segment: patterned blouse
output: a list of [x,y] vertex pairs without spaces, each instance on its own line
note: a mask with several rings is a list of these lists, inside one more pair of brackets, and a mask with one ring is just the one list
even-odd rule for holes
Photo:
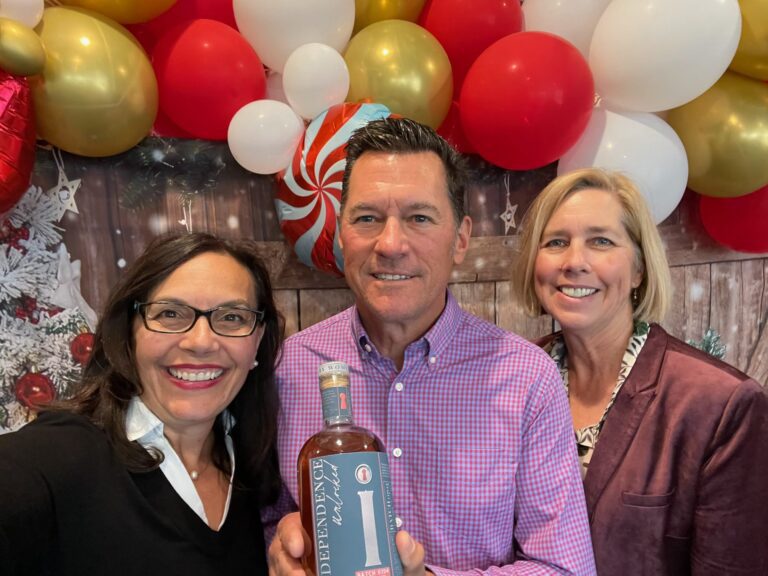
[[[616,384],[612,392],[611,397],[598,423],[583,428],[575,429],[575,437],[577,445],[578,455],[581,466],[582,479],[584,479],[602,427],[613,404],[621,388],[629,374],[647,338],[650,328],[646,322],[635,322],[634,331],[629,341],[623,357]],[[568,373],[567,352],[563,336],[558,334],[546,348],[549,353],[559,368],[566,390],[569,388]]]

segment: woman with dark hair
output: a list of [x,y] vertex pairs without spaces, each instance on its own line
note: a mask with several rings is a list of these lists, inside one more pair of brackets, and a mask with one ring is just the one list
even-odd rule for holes
[[274,304],[267,270],[246,243],[227,241],[208,234],[197,233],[161,237],[150,244],[113,290],[96,331],[94,351],[84,370],[81,387],[73,398],[42,412],[36,420],[15,433],[0,436],[0,560],[3,574],[186,574],[267,574],[260,508],[276,499],[280,484],[275,448],[275,426],[277,410],[274,370],[282,339],[282,322]]

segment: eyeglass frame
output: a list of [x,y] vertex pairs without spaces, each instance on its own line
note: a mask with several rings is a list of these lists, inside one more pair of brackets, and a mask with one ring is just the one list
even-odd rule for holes
[[[251,336],[259,325],[264,323],[265,317],[265,312],[263,309],[255,310],[250,308],[239,306],[219,306],[205,310],[198,309],[190,305],[177,302],[160,300],[160,301],[141,302],[137,301],[134,302],[134,310],[142,318],[145,328],[150,331],[163,334],[182,334],[190,331],[197,323],[200,317],[205,317],[212,332],[220,336],[230,338],[242,338]],[[191,309],[195,314],[194,318],[189,327],[184,330],[176,331],[163,331],[151,328],[147,322],[146,307],[152,304],[171,304],[185,307]],[[211,318],[212,314],[218,310],[229,308],[244,311],[248,311],[256,315],[256,319],[251,329],[247,334],[237,335],[219,333],[213,326]]]

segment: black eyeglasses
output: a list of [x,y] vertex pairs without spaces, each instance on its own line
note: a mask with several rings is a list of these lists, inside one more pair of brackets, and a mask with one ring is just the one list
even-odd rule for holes
[[134,308],[142,317],[146,328],[153,332],[178,334],[189,331],[201,316],[206,318],[213,332],[219,335],[229,337],[246,337],[252,334],[258,324],[264,321],[265,312],[238,306],[221,306],[207,310],[200,310],[191,306],[174,302],[159,301],[155,302],[134,302]]

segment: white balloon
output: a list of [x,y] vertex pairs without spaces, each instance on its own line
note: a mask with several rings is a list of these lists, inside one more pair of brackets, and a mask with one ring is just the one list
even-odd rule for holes
[[355,11],[355,0],[234,0],[233,4],[235,17],[239,31],[248,41],[257,53],[264,64],[273,70],[282,73],[287,58],[295,49],[304,44],[316,42],[328,45],[340,53],[344,50],[353,30]]
[[685,190],[688,177],[688,164],[685,150],[680,139],[672,128],[662,119],[650,113],[615,112],[599,107],[594,110],[588,126],[576,144],[559,159],[557,170],[559,175],[581,168],[596,167],[620,172],[632,179],[647,200],[655,221],[659,223],[669,216],[679,203]]
[[283,88],[288,102],[296,113],[306,119],[312,119],[331,106],[344,102],[348,92],[350,83],[349,73],[345,60],[336,50],[324,44],[316,43],[308,43],[294,50],[287,60],[283,72]]
[[741,33],[741,16],[737,0],[613,0],[607,7],[597,24],[591,42],[589,61],[597,92],[611,107],[637,111],[654,112],[679,106],[695,98],[710,88],[726,70],[736,51]]
[[270,100],[259,100],[247,104],[235,113],[228,127],[228,142],[230,150],[238,163],[246,169],[257,174],[274,174],[290,165],[294,153],[304,133],[304,123],[286,103]]
[[541,31],[553,33],[571,42],[582,54],[586,60],[589,56],[590,43],[597,22],[608,4],[612,0],[526,0],[522,7],[524,18],[524,30],[529,31]]
[[39,22],[42,17],[44,9],[44,0],[0,0],[0,17],[11,19],[22,23],[33,29]]
[[283,77],[280,73],[269,70],[266,75],[266,86],[265,99],[280,101],[289,104],[283,88]]

